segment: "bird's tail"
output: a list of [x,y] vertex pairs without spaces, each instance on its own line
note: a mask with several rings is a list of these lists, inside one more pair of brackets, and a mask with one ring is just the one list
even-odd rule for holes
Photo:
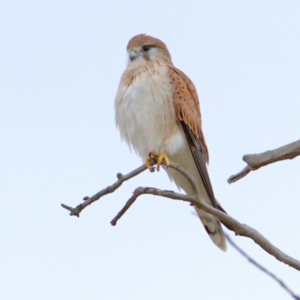
[[226,251],[227,249],[226,237],[225,236],[220,222],[219,219],[212,215],[196,207],[194,207],[206,231],[215,245],[219,247],[221,250]]

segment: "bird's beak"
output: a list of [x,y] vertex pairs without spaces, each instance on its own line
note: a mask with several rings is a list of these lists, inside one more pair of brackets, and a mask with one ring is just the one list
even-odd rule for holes
[[131,61],[132,61],[140,54],[138,53],[134,50],[132,50],[129,55]]

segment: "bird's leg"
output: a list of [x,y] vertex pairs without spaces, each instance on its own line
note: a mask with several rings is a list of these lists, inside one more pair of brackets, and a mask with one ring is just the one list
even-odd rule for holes
[[164,161],[165,166],[168,167],[170,164],[170,162],[166,152],[158,153],[154,151],[153,151],[149,153],[149,157],[146,161],[146,163],[145,163],[148,169],[152,172],[154,171],[154,169],[151,163],[151,159],[155,159],[157,162],[157,170],[158,172],[163,161]]

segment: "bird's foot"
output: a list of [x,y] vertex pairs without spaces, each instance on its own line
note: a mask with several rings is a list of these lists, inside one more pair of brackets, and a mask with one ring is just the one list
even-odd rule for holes
[[162,163],[167,167],[170,165],[170,162],[168,157],[166,153],[165,152],[161,153],[158,153],[154,151],[153,151],[149,153],[149,157],[146,161],[145,163],[147,168],[151,171],[149,172],[154,172],[155,169],[151,163],[152,158],[153,159],[156,160],[157,167],[157,171],[159,171]]

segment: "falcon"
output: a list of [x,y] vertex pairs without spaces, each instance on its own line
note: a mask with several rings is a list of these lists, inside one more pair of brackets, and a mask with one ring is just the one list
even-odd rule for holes
[[[144,34],[140,34],[131,38],[127,46],[127,51],[129,58],[127,67],[122,76],[120,82],[115,100],[115,119],[122,138],[142,159],[151,171],[152,167],[150,163],[151,158],[157,158],[157,171],[161,164],[168,166],[170,161],[178,164],[190,172],[197,184],[200,194],[200,199],[211,206],[224,211],[215,198],[206,165],[209,160],[208,150],[202,129],[202,123],[198,95],[194,85],[187,75],[173,65],[170,53],[164,43],[158,39]],[[226,241],[220,221],[212,215],[196,207],[194,207],[211,240],[222,250],[226,251]],[[165,170],[178,187],[183,189],[187,195],[193,195],[193,191],[190,183],[185,177],[175,170],[166,167]]]

